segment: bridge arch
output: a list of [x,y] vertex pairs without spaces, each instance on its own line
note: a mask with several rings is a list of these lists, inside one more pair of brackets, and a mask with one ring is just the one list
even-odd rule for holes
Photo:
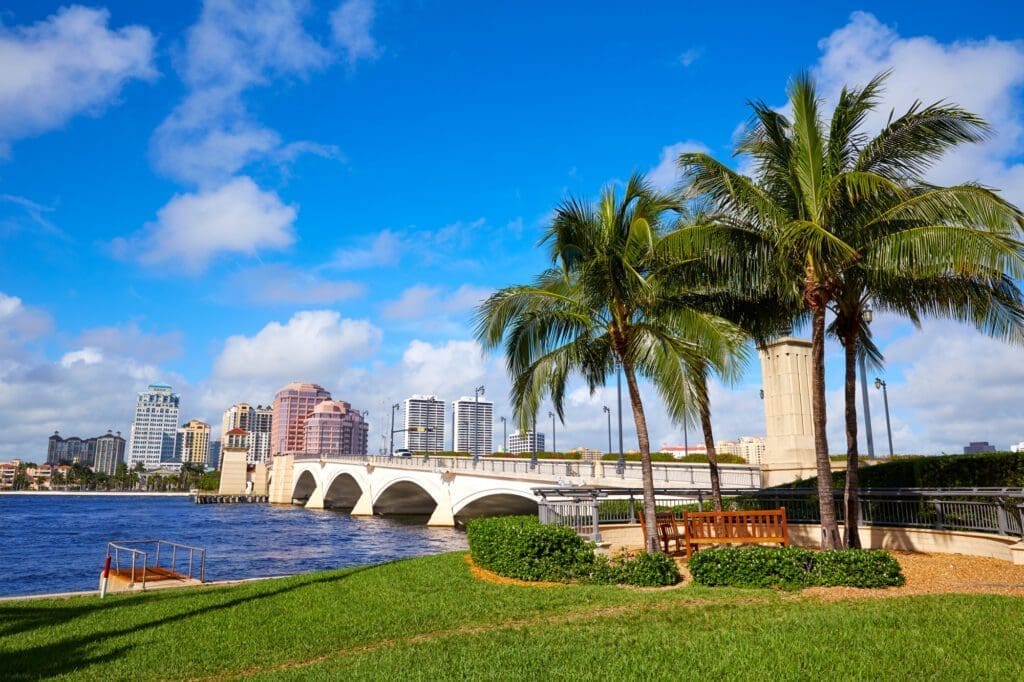
[[318,486],[316,478],[314,474],[307,469],[300,472],[295,483],[291,497],[292,504],[305,504],[315,492]]
[[324,508],[346,509],[350,510],[355,507],[364,491],[363,487],[354,475],[347,472],[343,472],[335,476],[325,489],[324,498]]
[[373,510],[375,514],[386,515],[400,514],[405,515],[432,515],[439,504],[436,494],[430,491],[419,482],[408,478],[399,478],[388,482],[373,499]]
[[473,518],[497,516],[518,515],[536,515],[538,511],[538,503],[536,498],[532,493],[512,488],[495,488],[476,492],[453,504],[453,513],[456,523],[460,525]]

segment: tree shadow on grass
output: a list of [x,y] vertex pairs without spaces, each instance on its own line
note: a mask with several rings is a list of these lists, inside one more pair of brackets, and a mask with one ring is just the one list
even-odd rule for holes
[[[93,651],[112,638],[131,636],[150,629],[292,592],[312,585],[337,583],[375,566],[352,568],[342,575],[318,576],[269,591],[237,597],[122,628],[103,631],[99,630],[37,646],[15,649],[9,639],[9,635],[66,623],[70,620],[102,610],[133,606],[137,609],[144,609],[148,601],[131,604],[127,598],[109,602],[93,601],[79,605],[65,607],[9,608],[0,607],[0,621],[4,626],[0,631],[11,651],[0,651],[0,676],[4,679],[33,679],[72,673],[83,673],[89,667],[114,660],[126,654],[136,646],[131,643],[103,653]],[[177,594],[182,595],[205,596],[188,589]],[[167,671],[152,670],[151,674],[160,677],[167,677]],[[234,589],[224,589],[224,596],[230,597]],[[145,677],[147,671],[139,671],[139,677]]]

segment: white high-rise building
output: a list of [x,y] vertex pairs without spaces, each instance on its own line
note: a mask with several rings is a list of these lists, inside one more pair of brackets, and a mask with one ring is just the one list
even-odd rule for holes
[[482,398],[462,397],[453,402],[454,418],[454,438],[455,450],[459,452],[468,452],[475,455],[482,456],[493,454],[493,402]]
[[[544,434],[535,434],[533,430],[522,432],[518,430],[509,435],[509,452],[512,454],[524,454],[536,452],[543,452],[545,445],[545,438]],[[536,443],[533,442],[536,436]]]
[[150,384],[147,390],[138,394],[136,414],[130,430],[128,465],[131,470],[140,461],[146,468],[158,468],[162,461],[173,461],[175,453],[175,443],[178,425],[180,396],[172,391],[171,386],[161,383]]
[[405,447],[413,452],[440,452],[444,449],[445,435],[445,402],[432,395],[414,395],[404,401],[405,427]]
[[260,406],[254,407],[244,402],[230,407],[223,413],[221,434],[223,439],[225,434],[234,429],[241,429],[246,431],[248,435],[247,442],[247,464],[268,463],[269,459],[273,416],[273,408]]

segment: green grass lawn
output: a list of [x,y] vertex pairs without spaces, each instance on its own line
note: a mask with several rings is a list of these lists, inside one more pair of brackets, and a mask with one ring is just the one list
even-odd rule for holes
[[1021,679],[1024,630],[1024,599],[988,596],[933,596],[826,603],[773,591],[713,589],[691,586],[661,590],[590,586],[538,588],[488,584],[471,578],[460,553],[228,587],[156,592],[143,595],[0,603],[0,679],[57,676],[111,680],[253,677],[309,679],[677,679],[702,675],[708,679]]

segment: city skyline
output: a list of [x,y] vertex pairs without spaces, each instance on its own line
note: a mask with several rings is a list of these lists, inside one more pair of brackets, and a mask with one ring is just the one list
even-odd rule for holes
[[[242,12],[229,0],[158,5],[110,0],[91,8],[18,0],[6,4],[0,39],[13,74],[37,65],[30,88],[16,80],[0,83],[0,340],[0,459],[32,455],[51,432],[98,433],[133,420],[127,396],[161,380],[176,386],[188,416],[216,426],[226,405],[266,403],[276,389],[296,376],[324,383],[369,414],[374,434],[385,431],[388,405],[414,394],[462,395],[485,384],[496,414],[512,418],[503,358],[482,356],[473,338],[472,310],[490,291],[533,277],[547,262],[537,241],[554,206],[570,195],[592,199],[602,186],[643,170],[662,188],[678,180],[671,160],[682,151],[703,150],[727,159],[756,99],[782,107],[789,78],[808,69],[829,97],[886,69],[894,70],[879,110],[904,109],[915,99],[953,101],[987,118],[995,130],[989,142],[950,156],[935,171],[936,182],[978,180],[1024,206],[1024,49],[1011,23],[877,2],[804,7],[801,22],[673,3],[652,3],[642,25],[607,6],[519,4],[513,7],[393,5],[365,1],[254,3]],[[1024,426],[1014,396],[1024,377],[1018,351],[955,325],[925,321],[921,332],[879,311],[871,329],[884,356],[896,452],[956,452],[973,439],[1004,446],[1024,440]],[[753,360],[735,386],[711,386],[716,439],[764,432],[759,368]],[[607,447],[602,406],[616,407],[614,384],[593,396],[577,381],[568,396],[571,414],[558,443]],[[830,447],[843,451],[840,352],[833,342],[827,346]],[[652,442],[682,442],[682,432],[649,397]],[[605,82],[631,83],[635,95],[593,105]],[[883,397],[869,387],[874,435],[885,434]],[[571,104],[556,110],[536,104],[564,96],[566,83],[577,83]],[[736,34],[758,62],[735,58]],[[627,442],[636,442],[628,409],[623,421]]]

